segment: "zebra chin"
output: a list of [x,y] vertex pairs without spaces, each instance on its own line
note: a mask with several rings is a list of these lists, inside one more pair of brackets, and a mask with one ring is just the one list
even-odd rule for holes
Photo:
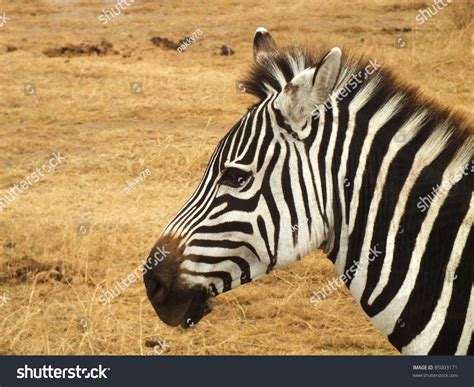
[[180,279],[179,264],[183,252],[178,248],[178,240],[171,238],[162,238],[152,249],[144,266],[144,282],[146,289],[148,298],[159,318],[168,325],[174,327],[180,325],[184,328],[188,328],[194,326],[206,315],[212,311],[210,296],[208,289],[200,285],[190,285]]

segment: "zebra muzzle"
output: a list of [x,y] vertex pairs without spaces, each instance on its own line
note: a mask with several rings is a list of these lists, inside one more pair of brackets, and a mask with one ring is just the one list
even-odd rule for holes
[[182,251],[179,247],[179,240],[172,237],[164,237],[157,242],[151,251],[145,265],[144,276],[144,282],[146,289],[147,295],[155,311],[161,320],[168,325],[172,326],[176,326],[180,325],[184,328],[194,327],[212,309],[210,299],[213,295],[205,288],[201,285],[190,285],[182,281],[180,277],[179,261],[182,256]]
[[147,291],[147,295],[156,313],[163,322],[170,326],[176,326],[180,325],[184,328],[189,328],[195,325],[207,314],[212,310],[209,291],[201,287],[185,288],[177,284],[167,284],[161,276],[156,272],[151,272],[144,275],[144,280]]

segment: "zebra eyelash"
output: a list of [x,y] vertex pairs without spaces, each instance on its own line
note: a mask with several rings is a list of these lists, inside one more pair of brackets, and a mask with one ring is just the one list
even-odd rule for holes
[[221,176],[217,183],[234,188],[242,188],[247,185],[247,184],[251,179],[253,175],[251,171],[245,171],[245,170],[233,167],[227,167],[221,172]]

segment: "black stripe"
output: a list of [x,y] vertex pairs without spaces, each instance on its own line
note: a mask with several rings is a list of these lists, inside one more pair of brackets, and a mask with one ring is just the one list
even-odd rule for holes
[[274,137],[272,128],[271,127],[271,119],[267,109],[265,109],[265,115],[266,127],[261,129],[264,131],[264,135],[262,143],[258,154],[257,173],[260,172],[265,160],[265,157],[268,151],[268,149]]
[[[328,223],[326,210],[327,198],[326,171],[326,164],[325,159],[330,138],[332,130],[333,116],[332,107],[326,110],[324,115],[325,119],[321,142],[318,151],[318,155],[319,177],[321,184],[322,195],[323,211],[324,217]],[[328,253],[328,258],[334,262],[336,257]],[[327,251],[327,245],[322,245],[324,251]]]
[[347,133],[349,115],[348,108],[349,101],[344,98],[337,106],[338,111],[337,138],[336,136],[335,147],[333,153],[331,168],[333,191],[333,199],[332,208],[334,216],[333,217],[334,242],[331,252],[332,256],[337,256],[339,251],[340,237],[340,233],[342,221],[342,203],[339,192],[338,172],[341,165],[341,161],[344,143]]
[[260,234],[265,243],[266,248],[268,256],[270,257],[270,261],[268,266],[267,269],[267,273],[269,273],[273,268],[276,262],[273,258],[272,260],[273,255],[270,248],[268,236],[266,229],[265,223],[262,217],[259,215],[257,218],[257,223]]
[[[282,168],[281,183],[282,187],[282,191],[284,199],[284,203],[288,209],[290,214],[290,218],[291,226],[297,225],[298,221],[297,212],[295,206],[295,202],[293,194],[292,183],[290,172],[290,152],[291,148],[289,144],[285,143],[286,147],[286,153]],[[298,235],[295,231],[293,234],[292,232],[293,242],[293,246],[297,245]]]
[[264,186],[267,188],[262,190],[264,198],[268,207],[271,218],[272,223],[274,226],[274,247],[275,255],[270,256],[270,266],[272,267],[276,265],[278,247],[280,230],[280,214],[277,205],[271,192],[271,187],[270,178],[277,163],[279,159],[281,152],[281,146],[276,142],[274,156],[271,161],[267,169],[264,177],[262,181],[262,187]]
[[261,259],[253,246],[249,243],[244,241],[233,241],[225,239],[221,240],[198,239],[196,240],[192,240],[189,244],[189,246],[208,247],[217,247],[231,249],[237,249],[241,247],[245,247],[249,249],[260,262]]
[[[311,181],[315,195],[318,213],[324,224],[328,229],[329,223],[327,217],[323,209],[324,203],[321,203],[321,200],[319,196],[317,188],[316,179],[312,166],[310,165],[309,169],[311,174]],[[311,133],[305,141],[305,147],[308,161],[310,159],[310,153],[311,147],[316,138],[317,133],[319,124],[319,117],[312,120],[312,129]]]
[[194,234],[203,233],[207,233],[214,234],[228,232],[241,232],[249,235],[253,234],[253,228],[251,223],[245,222],[232,221],[228,222],[221,223],[217,225],[211,226],[199,226],[194,232]]
[[[294,150],[296,154],[297,158],[298,172],[299,182],[302,192],[302,197],[305,209],[306,219],[303,224],[306,230],[311,224],[311,214],[309,206],[309,198],[304,177],[304,172],[301,157],[295,143],[294,146]],[[296,232],[299,233],[300,227],[297,227]],[[313,233],[309,232],[310,238],[311,239]]]

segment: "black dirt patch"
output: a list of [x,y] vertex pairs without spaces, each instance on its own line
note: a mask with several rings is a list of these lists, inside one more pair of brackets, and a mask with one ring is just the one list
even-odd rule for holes
[[177,50],[181,45],[187,41],[191,40],[190,39],[189,37],[185,37],[177,42],[175,42],[171,39],[165,38],[159,36],[155,36],[151,38],[151,41],[155,46],[170,50]]
[[221,48],[220,55],[227,56],[233,55],[235,52],[232,48],[226,45],[223,45]]
[[414,11],[413,10],[423,9],[426,8],[430,6],[430,3],[426,1],[414,1],[413,3],[405,4],[398,4],[387,6],[386,9],[389,12]]
[[393,34],[403,32],[411,32],[412,30],[413,29],[409,27],[397,28],[399,27],[391,28],[387,28],[383,27],[381,31],[388,34]]
[[98,55],[96,56],[115,55],[120,53],[113,49],[113,45],[105,39],[103,39],[97,44],[91,44],[84,42],[80,44],[68,44],[62,47],[56,48],[47,49],[42,52],[49,57],[68,57],[85,56]]
[[3,270],[6,282],[15,282],[20,283],[29,282],[34,280],[38,283],[43,283],[52,281],[56,281],[64,283],[72,283],[72,275],[68,275],[66,265],[61,261],[50,263],[42,263],[28,256],[24,256],[21,258],[15,258],[7,261],[4,266]]
[[156,46],[171,50],[176,50],[179,46],[180,45],[171,40],[167,38],[163,38],[159,36],[155,36],[151,38],[151,42]]

